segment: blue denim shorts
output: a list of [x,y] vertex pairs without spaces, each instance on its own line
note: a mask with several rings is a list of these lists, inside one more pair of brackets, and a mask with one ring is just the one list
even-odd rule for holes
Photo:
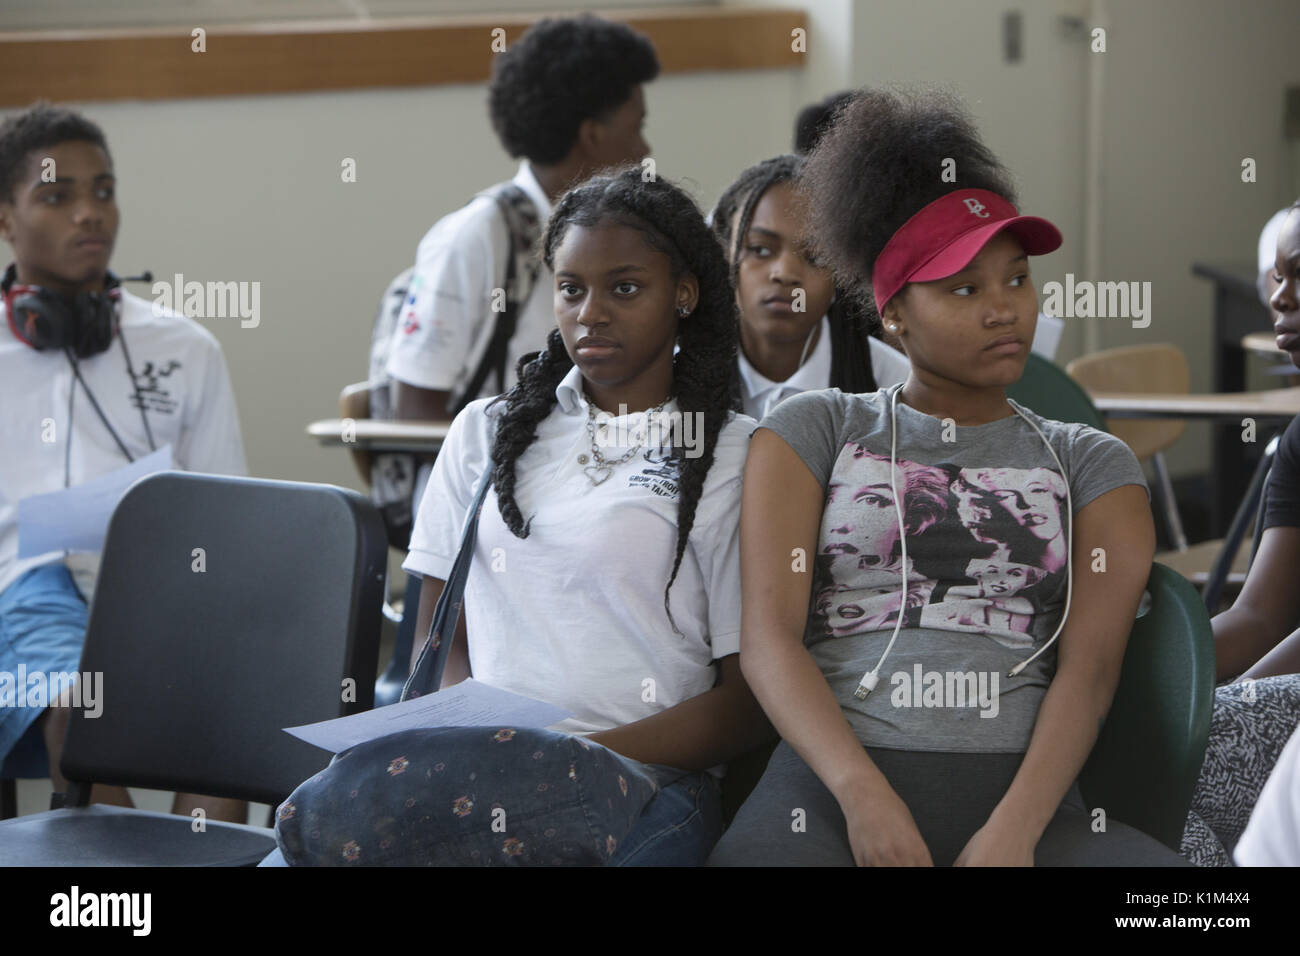
[[[78,670],[88,621],[88,609],[66,565],[60,562],[41,566],[27,571],[0,594],[0,670],[16,681],[20,664],[26,673],[72,673]],[[0,762],[29,729],[45,708],[26,706],[0,706]]]

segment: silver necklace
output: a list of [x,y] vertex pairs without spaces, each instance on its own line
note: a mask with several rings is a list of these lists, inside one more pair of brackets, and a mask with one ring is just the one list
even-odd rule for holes
[[[587,429],[591,443],[591,463],[582,470],[594,486],[600,485],[611,476],[614,467],[630,460],[643,447],[641,442],[616,459],[605,459],[600,451],[596,440],[595,429],[596,405],[588,399],[588,414]],[[673,396],[669,395],[659,404],[647,412],[647,424],[662,411]]]

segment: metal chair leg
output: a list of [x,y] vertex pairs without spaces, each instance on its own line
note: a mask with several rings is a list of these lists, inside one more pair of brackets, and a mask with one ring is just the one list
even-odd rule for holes
[[1222,547],[1215,561],[1205,586],[1204,597],[1207,609],[1211,615],[1216,613],[1220,596],[1245,533],[1252,520],[1258,518],[1255,542],[1256,548],[1262,524],[1262,504],[1265,486],[1280,437],[1276,433],[1266,447],[1264,453],[1256,467],[1246,494],[1235,513]]
[[1179,551],[1187,551],[1188,543],[1177,507],[1172,484],[1163,453],[1158,452],[1152,456],[1152,462],[1156,475],[1161,508],[1173,548]]

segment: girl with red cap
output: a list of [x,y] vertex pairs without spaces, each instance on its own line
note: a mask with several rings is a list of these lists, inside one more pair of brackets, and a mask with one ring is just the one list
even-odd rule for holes
[[[783,738],[760,781],[709,860],[712,865],[1179,865],[1176,852],[1114,818],[1097,827],[1075,783],[1113,698],[1128,636],[1150,569],[1155,540],[1147,490],[1138,462],[1122,441],[1089,427],[1047,420],[1006,397],[1025,365],[1039,310],[1027,258],[1055,250],[1062,236],[1047,220],[1018,214],[1009,175],[982,142],[960,103],[947,95],[868,92],[855,97],[811,154],[798,183],[807,196],[816,252],[900,340],[912,367],[906,382],[863,395],[820,389],[789,397],[764,418],[751,443],[743,489],[741,666],[755,694]],[[989,566],[1017,569],[1016,614],[998,613],[998,598],[970,575]],[[917,470],[946,477],[923,501],[907,491]],[[879,548],[882,512],[890,520],[890,548]],[[1044,547],[1063,531],[1061,548]]]

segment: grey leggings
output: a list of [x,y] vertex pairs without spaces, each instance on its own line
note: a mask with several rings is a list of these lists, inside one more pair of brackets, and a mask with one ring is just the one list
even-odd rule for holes
[[[709,866],[854,866],[844,817],[835,798],[792,748],[782,740],[775,751],[764,774],[709,858]],[[909,752],[866,748],[869,755],[909,809],[936,865],[950,865],[1006,792],[1024,755]],[[1041,866],[1188,866],[1188,862],[1157,840],[1113,819],[1106,819],[1105,832],[1095,832],[1076,784],[1065,798],[1036,847],[1035,864]]]

